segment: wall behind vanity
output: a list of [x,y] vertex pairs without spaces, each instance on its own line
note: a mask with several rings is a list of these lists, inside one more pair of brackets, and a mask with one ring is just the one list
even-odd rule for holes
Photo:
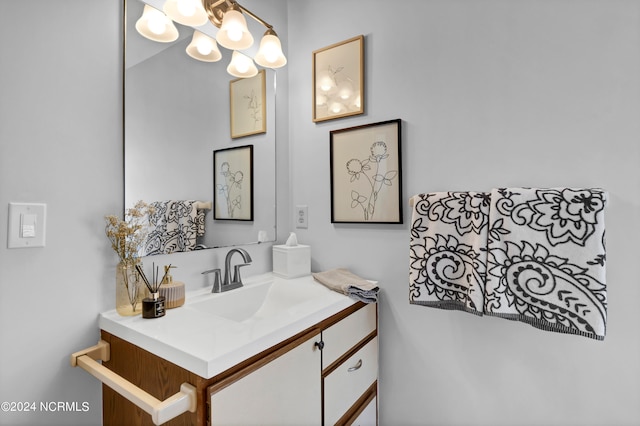
[[[555,1],[462,0],[389,2],[328,0],[323,2],[290,1],[289,14],[290,119],[292,204],[308,204],[309,228],[298,232],[299,239],[312,246],[312,269],[319,270],[344,266],[365,277],[379,280],[384,291],[380,306],[380,418],[383,425],[635,425],[640,424],[640,340],[637,317],[640,288],[636,265],[640,256],[640,143],[640,2],[623,0]],[[607,221],[609,308],[608,335],[604,342],[540,331],[525,324],[408,305],[409,196],[424,191],[482,191],[498,186],[604,186],[610,193]],[[329,130],[397,118],[403,119],[405,204],[405,224],[396,226],[330,224]],[[311,120],[311,51],[360,34],[365,34],[366,115],[314,125]]]

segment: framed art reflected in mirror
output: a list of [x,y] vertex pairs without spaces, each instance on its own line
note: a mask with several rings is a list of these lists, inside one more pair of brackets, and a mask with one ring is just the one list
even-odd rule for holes
[[228,148],[213,151],[213,181],[214,193],[213,198],[214,220],[228,220],[253,221],[253,145],[247,146]]
[[265,81],[265,71],[261,69],[256,76],[249,78],[241,78],[230,81],[230,106],[231,138],[237,138],[266,132],[266,109],[265,100],[266,96]]

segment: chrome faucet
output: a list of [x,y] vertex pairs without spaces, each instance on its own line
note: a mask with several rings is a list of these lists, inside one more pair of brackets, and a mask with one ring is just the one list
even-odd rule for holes
[[[202,274],[214,273],[214,284],[212,288],[212,293],[218,293],[227,291],[238,288],[243,286],[242,280],[240,274],[240,268],[249,265],[252,259],[248,252],[241,248],[233,248],[227,254],[225,260],[225,270],[224,279],[221,283],[221,272],[220,268],[213,269],[202,272]],[[243,259],[244,263],[234,265],[234,272],[232,277],[230,272],[231,266],[231,259],[235,253],[240,253]]]

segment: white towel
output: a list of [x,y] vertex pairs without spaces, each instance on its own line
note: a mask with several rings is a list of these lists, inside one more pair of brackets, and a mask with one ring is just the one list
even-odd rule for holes
[[204,235],[204,210],[196,209],[197,201],[181,201],[171,200],[151,203],[155,211],[149,218],[150,229],[144,247],[145,255],[162,254],[169,254],[175,252],[193,251],[196,247],[196,238]]
[[480,315],[483,311],[486,267],[486,247],[490,201],[490,194],[485,192],[437,192],[413,196],[413,205],[410,248],[410,303],[446,309],[462,310]]
[[522,321],[545,330],[580,335],[600,340],[605,337],[607,304],[605,276],[604,210],[608,195],[600,189],[576,189],[564,188],[552,189],[502,188],[492,190],[488,240],[487,277],[485,297],[485,314]]

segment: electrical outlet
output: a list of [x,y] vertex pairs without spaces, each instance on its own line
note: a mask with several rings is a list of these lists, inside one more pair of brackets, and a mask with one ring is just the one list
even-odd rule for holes
[[308,228],[308,206],[304,205],[297,205],[295,211],[295,216],[296,228]]

